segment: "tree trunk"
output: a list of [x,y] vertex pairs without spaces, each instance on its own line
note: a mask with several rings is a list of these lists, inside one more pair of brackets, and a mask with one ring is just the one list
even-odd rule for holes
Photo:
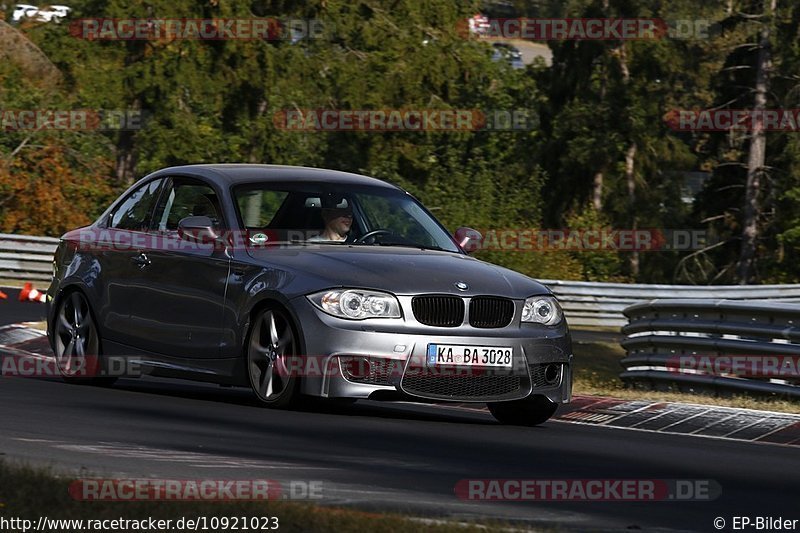
[[[630,217],[631,223],[631,230],[636,231],[638,223],[635,211],[635,158],[637,150],[637,146],[636,142],[632,142],[626,152],[625,161],[625,171],[628,195]],[[638,251],[634,250],[630,254],[629,263],[631,276],[635,279],[639,276],[639,255]]]
[[[638,147],[636,141],[631,141],[625,154],[625,175],[628,197],[628,206],[630,225],[630,229],[635,231],[638,225],[636,210],[635,181],[635,159]],[[625,42],[622,42],[619,47],[614,50],[614,53],[617,57],[622,75],[624,84],[627,85],[630,81],[630,70],[627,63],[627,50]],[[632,250],[629,256],[629,267],[631,276],[635,279],[639,276],[640,269],[639,256],[638,251]]]
[[[261,148],[262,134],[257,128],[250,140],[247,159],[248,163],[254,164],[265,163],[264,159],[264,155]],[[254,116],[251,120],[255,123],[261,122],[267,110],[268,101],[265,98],[260,99]]]
[[592,200],[593,206],[596,211],[601,211],[602,209],[603,178],[603,171],[598,171],[594,176],[593,181],[593,185]]
[[135,132],[127,130],[120,131],[116,145],[115,156],[115,173],[116,183],[126,187],[131,185],[135,180],[136,159],[135,150]]
[[754,280],[756,252],[758,238],[759,198],[766,157],[766,135],[761,117],[766,105],[767,93],[769,89],[769,75],[771,70],[770,31],[777,0],[772,0],[769,13],[760,33],[754,105],[753,109],[756,119],[752,121],[752,134],[750,139],[742,230],[742,242],[737,271],[740,285],[749,284]]

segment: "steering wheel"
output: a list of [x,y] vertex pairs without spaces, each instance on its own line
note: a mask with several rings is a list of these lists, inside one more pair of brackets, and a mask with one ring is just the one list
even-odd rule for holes
[[384,229],[376,229],[371,231],[370,231],[358,238],[352,242],[356,244],[366,243],[367,238],[373,238],[371,243],[374,243],[374,237],[381,235],[385,235],[394,233],[390,230]]

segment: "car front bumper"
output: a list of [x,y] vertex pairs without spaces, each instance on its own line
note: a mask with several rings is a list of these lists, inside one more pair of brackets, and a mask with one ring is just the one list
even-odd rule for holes
[[[486,402],[517,400],[533,394],[542,395],[556,403],[570,402],[572,385],[572,357],[571,341],[566,322],[552,328],[535,324],[514,324],[500,329],[480,329],[465,325],[453,328],[430,327],[419,324],[411,318],[393,319],[375,319],[356,321],[337,318],[324,313],[303,297],[292,301],[303,336],[306,357],[320,362],[302,376],[302,392],[309,395],[333,398],[376,398],[397,396],[424,401]],[[454,365],[443,367],[427,367],[426,358],[429,344],[508,348],[513,349],[513,363],[510,369],[477,368]],[[407,311],[405,303],[401,297],[401,306]]]

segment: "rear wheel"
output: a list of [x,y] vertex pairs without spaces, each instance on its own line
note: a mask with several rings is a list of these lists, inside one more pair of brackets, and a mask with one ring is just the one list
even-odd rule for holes
[[247,366],[250,385],[257,398],[269,407],[286,408],[296,403],[299,389],[298,378],[291,362],[298,356],[298,342],[288,315],[278,308],[270,307],[257,313],[249,334],[247,346]]
[[57,367],[64,381],[70,383],[76,383],[111,386],[117,378],[101,377],[103,366],[102,356],[100,352],[101,340],[88,302],[85,296],[79,291],[74,291],[64,296],[60,301],[56,316],[54,349]]
[[556,411],[558,404],[550,401],[547,397],[540,395],[534,395],[523,399],[507,402],[489,403],[488,407],[493,416],[501,423],[510,425],[533,426],[541,424],[548,420]]

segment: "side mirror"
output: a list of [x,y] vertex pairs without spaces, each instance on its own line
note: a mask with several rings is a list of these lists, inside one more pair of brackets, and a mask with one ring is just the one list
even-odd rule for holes
[[457,243],[461,249],[468,253],[475,252],[481,248],[483,237],[481,233],[473,228],[465,227],[460,227],[455,231],[454,236]]
[[207,216],[190,216],[180,220],[178,224],[178,234],[180,238],[187,241],[208,244],[212,244],[221,237],[215,228],[212,220]]

